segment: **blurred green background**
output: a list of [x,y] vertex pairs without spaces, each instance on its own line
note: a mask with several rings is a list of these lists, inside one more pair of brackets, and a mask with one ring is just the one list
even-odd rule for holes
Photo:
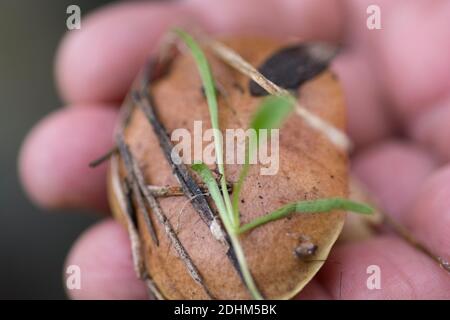
[[66,31],[67,7],[72,4],[79,5],[84,15],[97,7],[111,1],[103,0],[83,0],[76,1],[54,0],[0,0],[0,157],[0,299],[66,299],[62,281],[62,270],[65,257],[72,243],[84,229],[95,221],[95,215],[85,212],[45,212],[30,203],[20,185],[17,173],[17,158],[21,142],[34,124],[48,113],[60,107],[61,103],[55,89],[53,75],[53,61],[56,49],[61,38]]

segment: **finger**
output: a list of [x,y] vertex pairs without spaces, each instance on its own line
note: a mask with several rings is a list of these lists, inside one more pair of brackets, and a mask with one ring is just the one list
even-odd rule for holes
[[253,35],[295,37],[307,40],[316,39],[338,41],[342,36],[343,24],[340,7],[340,2],[335,0],[324,0],[319,2],[312,0],[267,0],[262,6],[260,0],[223,0],[215,1],[213,6],[209,0],[192,0],[187,3],[199,15],[201,25],[210,32],[218,34]]
[[68,33],[59,51],[56,67],[56,72],[61,93],[66,100],[72,102],[118,101],[123,97],[144,61],[154,49],[161,36],[169,27],[177,25],[199,25],[209,31],[216,32],[255,33],[261,35],[274,34],[307,38],[337,38],[340,33],[340,16],[337,1],[329,0],[320,4],[311,0],[299,2],[286,0],[280,1],[276,0],[266,1],[261,5],[260,1],[239,1],[219,0],[213,5],[209,2],[141,3],[121,3],[96,12],[85,20],[81,30]]
[[429,154],[416,145],[409,143],[392,140],[378,145],[361,152],[353,160],[353,170],[357,176],[364,184],[384,211],[398,218],[409,213],[414,200],[418,196],[421,186],[436,166],[435,162]]
[[[398,238],[385,236],[358,243],[352,243],[339,246],[334,249],[325,265],[321,270],[317,278],[332,296],[337,299],[450,299],[450,284],[447,273],[436,266],[434,262]],[[370,285],[377,285],[373,278],[379,276],[381,289]],[[379,268],[380,273],[376,270],[370,268]]]
[[[77,299],[144,299],[148,297],[145,287],[141,281],[136,278],[132,264],[129,239],[123,227],[111,220],[106,220],[93,227],[83,234],[74,246],[66,262],[66,267],[73,265],[78,266],[81,274],[81,290],[67,290],[70,297]],[[325,299],[330,297],[321,284],[313,279],[302,291],[295,299]]]
[[107,208],[105,184],[106,178],[106,165],[102,165],[95,169],[89,168],[89,162],[110,150],[113,144],[113,130],[117,115],[116,111],[108,105],[98,105],[73,108],[66,108],[49,115],[32,130],[26,139],[20,154],[20,174],[24,187],[32,199],[40,206],[51,208],[71,207],[92,208],[103,210]]
[[450,261],[450,240],[449,236],[450,232],[450,165],[439,170],[426,180],[422,186],[415,202],[410,215],[405,216],[403,220],[406,224],[422,243],[426,244],[428,248],[432,249],[434,253],[445,259],[446,261]]
[[412,120],[409,127],[410,134],[425,147],[431,150],[443,161],[449,162],[450,158],[450,150],[449,146],[450,136],[450,126],[448,125],[450,122],[450,96],[448,98],[438,102],[435,106],[432,106],[430,110],[419,115]]
[[348,127],[348,132],[356,147],[365,146],[388,136],[393,133],[393,127],[392,116],[384,106],[380,98],[377,85],[372,76],[367,58],[351,49],[337,57],[332,66],[338,77],[344,90],[347,109]]
[[450,54],[450,21],[448,17],[450,13],[450,1],[437,1],[432,4],[421,1],[384,1],[381,10],[383,29],[374,31],[366,30],[365,35],[370,36],[370,44],[366,41],[367,49],[371,51],[373,71],[382,85],[388,99],[393,102],[395,108],[401,118],[407,121],[419,113],[427,111],[450,90],[450,70],[448,66],[448,58]]
[[302,290],[294,299],[297,300],[320,300],[331,299],[331,296],[319,281],[315,278],[313,278]]
[[355,170],[379,202],[386,213],[393,216],[401,223],[409,229],[419,241],[427,246],[434,253],[450,261],[450,242],[448,236],[450,229],[450,172],[450,165],[436,171],[435,163],[428,153],[413,145],[390,143],[370,150],[355,160]]
[[104,101],[108,102],[121,100],[126,93],[132,81],[164,32],[171,26],[182,22],[183,17],[188,14],[180,5],[172,3],[161,3],[133,2],[111,5],[94,13],[83,21],[82,29],[75,32],[69,32],[62,43],[57,56],[56,69],[57,82],[62,96],[66,101],[73,103],[99,102]]
[[83,234],[73,247],[67,259],[66,266],[75,266],[79,267],[81,289],[67,289],[68,295],[74,299],[145,299],[148,297],[146,289],[143,282],[138,279],[133,268],[130,247],[130,243],[125,229],[117,223],[109,219],[96,225]]

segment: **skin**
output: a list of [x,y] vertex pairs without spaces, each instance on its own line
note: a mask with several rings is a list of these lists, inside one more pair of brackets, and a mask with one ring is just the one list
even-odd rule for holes
[[[120,101],[144,60],[155,48],[156,43],[169,25],[201,25],[204,30],[213,33],[254,33],[264,28],[275,35],[288,33],[304,39],[324,39],[347,43],[346,48],[332,65],[343,84],[348,103],[349,133],[356,145],[352,158],[353,172],[364,182],[386,211],[412,230],[415,236],[440,255],[450,259],[450,149],[447,144],[450,139],[450,70],[447,65],[450,54],[450,1],[376,1],[381,6],[383,30],[369,31],[366,27],[366,7],[374,1],[322,1],[268,0],[262,7],[259,0],[244,1],[240,0],[215,1],[214,6],[199,0],[167,4],[155,3],[120,3],[100,10],[83,20],[83,30],[69,33],[61,44],[56,63],[56,75],[58,86],[67,106],[44,118],[28,135],[20,155],[20,173],[26,190],[35,202],[44,208],[92,208],[107,211],[105,187],[106,165],[92,172],[87,166],[88,162],[112,146],[112,132]],[[450,299],[450,276],[426,256],[410,247],[394,234],[384,231],[375,237],[361,242],[337,245],[316,278],[300,293],[299,298],[398,299]],[[91,299],[107,298],[136,299],[147,297],[144,285],[134,276],[127,232],[109,217],[86,231],[75,244],[66,263],[80,265],[82,272],[82,290],[67,292],[72,298]],[[366,268],[373,264],[381,266],[382,290],[368,290]]]

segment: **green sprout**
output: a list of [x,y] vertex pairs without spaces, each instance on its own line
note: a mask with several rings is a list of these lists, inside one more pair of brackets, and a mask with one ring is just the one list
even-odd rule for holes
[[249,128],[253,129],[256,134],[256,139],[250,139],[249,143],[246,143],[246,149],[245,160],[239,176],[238,182],[234,185],[233,192],[233,211],[236,219],[239,223],[239,197],[241,189],[249,170],[250,159],[256,151],[261,139],[260,134],[262,129],[272,129],[279,128],[283,122],[294,109],[294,104],[291,98],[271,96],[264,100],[254,115]]
[[199,71],[207,100],[214,136],[217,167],[220,174],[220,188],[209,167],[202,163],[197,163],[192,166],[193,171],[197,172],[206,185],[218,211],[220,217],[236,253],[237,258],[245,283],[254,299],[263,299],[253,279],[246,260],[243,249],[239,241],[239,235],[270,222],[284,218],[293,213],[324,213],[336,210],[344,210],[364,214],[371,214],[374,210],[365,204],[358,203],[342,198],[330,198],[299,202],[286,205],[272,212],[258,218],[244,225],[240,225],[239,212],[239,196],[244,182],[248,174],[251,157],[256,150],[261,138],[259,134],[262,129],[269,129],[279,128],[292,111],[295,103],[292,98],[283,96],[270,96],[263,101],[253,116],[250,126],[256,133],[256,141],[246,142],[246,150],[245,161],[241,170],[238,181],[233,185],[232,202],[228,190],[223,158],[223,150],[222,141],[219,135],[220,131],[218,112],[218,105],[214,81],[210,67],[205,55],[200,46],[188,33],[180,29],[175,29],[174,32],[189,48]]
[[269,214],[256,218],[252,221],[240,227],[239,232],[243,233],[269,222],[284,218],[288,216],[292,213],[323,213],[330,212],[333,210],[342,210],[354,212],[362,214],[370,214],[373,212],[371,208],[366,205],[358,203],[342,198],[328,198],[316,200],[303,201],[286,205],[276,210]]

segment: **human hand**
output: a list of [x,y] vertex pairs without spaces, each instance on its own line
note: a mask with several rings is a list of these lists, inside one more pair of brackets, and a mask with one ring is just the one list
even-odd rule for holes
[[[366,26],[366,7],[374,1],[254,0],[233,0],[208,2],[199,0],[170,3],[123,3],[104,8],[83,21],[82,30],[70,32],[66,37],[59,52],[56,65],[56,76],[61,93],[68,106],[48,116],[32,130],[24,144],[20,159],[21,174],[26,190],[38,205],[50,208],[93,208],[107,212],[105,164],[95,170],[88,169],[87,163],[112,147],[112,133],[121,100],[144,61],[154,50],[158,39],[171,26],[194,22],[210,33],[258,33],[278,35],[293,35],[306,40],[321,39],[346,43],[345,49],[332,65],[343,84],[348,104],[349,133],[357,147],[352,157],[353,172],[365,183],[386,211],[410,229],[418,239],[443,257],[450,258],[450,167],[447,163],[450,159],[450,71],[448,65],[450,54],[450,2],[406,1],[377,1],[381,8],[383,30],[369,31]],[[450,298],[450,276],[434,262],[393,234],[382,233],[362,242],[336,245],[324,267],[300,294],[299,298],[387,299],[432,298]],[[89,230],[77,241],[66,263],[80,266],[82,273],[82,290],[68,291],[71,297],[84,299],[115,298],[120,299],[147,298],[146,289],[133,271],[128,237],[125,230],[110,218]],[[382,290],[369,290],[366,285],[368,265],[379,265],[382,273]]]

